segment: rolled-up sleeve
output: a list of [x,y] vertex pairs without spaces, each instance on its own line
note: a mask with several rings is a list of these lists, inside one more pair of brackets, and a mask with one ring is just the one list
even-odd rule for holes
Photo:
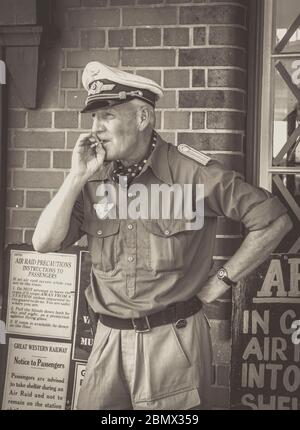
[[60,251],[72,245],[80,239],[85,233],[81,229],[83,221],[84,213],[84,205],[83,192],[81,192],[75,202],[71,215],[69,227],[67,234],[60,247]]
[[224,216],[237,221],[241,221],[249,231],[259,230],[265,228],[279,217],[287,212],[286,208],[277,197],[266,190],[262,188],[255,187],[244,181],[242,176],[238,172],[223,169],[219,162],[212,162],[212,166],[209,166],[205,174],[206,179],[205,184],[206,201],[209,209],[218,215]]

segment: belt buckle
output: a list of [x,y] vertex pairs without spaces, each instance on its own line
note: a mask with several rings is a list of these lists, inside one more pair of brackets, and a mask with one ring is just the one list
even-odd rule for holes
[[[133,326],[136,333],[141,333],[150,332],[151,330],[151,329],[148,318],[146,315],[145,317],[137,318],[131,318]],[[137,319],[144,319],[146,322],[146,328],[140,329],[138,327],[135,321],[135,320],[139,320]]]

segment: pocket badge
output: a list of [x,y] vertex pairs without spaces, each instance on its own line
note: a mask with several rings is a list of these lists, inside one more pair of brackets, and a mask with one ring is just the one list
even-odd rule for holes
[[101,203],[93,204],[93,206],[99,219],[103,219],[107,217],[110,211],[114,208],[114,204],[106,201],[102,201]]

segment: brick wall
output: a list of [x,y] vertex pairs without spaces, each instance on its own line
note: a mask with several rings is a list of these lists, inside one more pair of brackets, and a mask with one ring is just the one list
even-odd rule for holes
[[[198,0],[191,1],[173,0],[61,0],[55,2],[54,21],[57,27],[55,43],[45,45],[41,53],[38,92],[38,107],[34,110],[25,110],[14,89],[10,88],[9,101],[9,154],[7,220],[7,242],[30,242],[34,227],[42,209],[53,196],[65,177],[70,166],[72,148],[79,134],[91,126],[90,117],[79,113],[86,96],[81,83],[81,72],[88,61],[97,60],[155,80],[165,88],[165,96],[157,105],[157,129],[165,139],[176,145],[184,141],[200,150],[211,153],[228,167],[243,172],[244,168],[244,148],[247,46],[247,0],[224,1]],[[206,309],[211,322],[216,365],[216,383],[214,389],[215,408],[226,408],[228,404],[228,389],[230,354],[230,323],[231,299],[229,295]],[[214,263],[219,267],[240,245],[241,233],[239,225],[221,218],[218,227]]]

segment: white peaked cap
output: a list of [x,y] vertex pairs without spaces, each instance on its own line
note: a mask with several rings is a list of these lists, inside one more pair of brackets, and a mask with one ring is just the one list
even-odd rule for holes
[[89,92],[86,101],[86,105],[82,112],[86,112],[97,108],[106,106],[112,101],[116,104],[128,101],[134,98],[138,98],[147,102],[154,106],[156,101],[160,99],[163,95],[163,90],[157,83],[152,80],[107,66],[99,62],[94,61],[88,63],[85,68],[82,75],[82,81],[84,88]]

